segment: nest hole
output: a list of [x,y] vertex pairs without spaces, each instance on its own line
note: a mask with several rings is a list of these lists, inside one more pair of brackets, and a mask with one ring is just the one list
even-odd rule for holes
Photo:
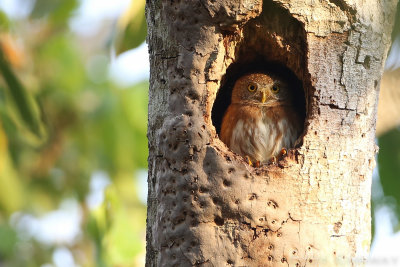
[[271,73],[288,81],[291,86],[295,101],[294,102],[297,110],[304,123],[306,112],[306,105],[304,90],[301,82],[290,69],[278,62],[272,62],[257,60],[252,62],[244,64],[239,61],[230,65],[222,81],[222,83],[215,100],[212,110],[212,122],[218,134],[220,134],[222,121],[226,111],[231,103],[232,91],[233,88],[237,79],[248,73],[256,72],[267,73],[267,74]]
[[240,43],[233,37],[234,33],[226,33],[224,41],[227,46],[236,45],[234,60],[228,68],[221,82],[221,86],[214,102],[211,115],[212,122],[218,134],[220,134],[222,121],[225,113],[231,103],[232,91],[236,81],[242,76],[248,73],[260,72],[277,76],[290,84],[290,89],[293,95],[295,109],[302,121],[303,128],[297,142],[298,147],[302,144],[302,137],[306,131],[307,110],[310,109],[308,99],[312,90],[311,82],[306,70],[307,64],[307,50],[306,33],[301,23],[291,16],[288,11],[274,3],[264,1],[263,11],[260,16],[248,22],[243,28],[243,39]]

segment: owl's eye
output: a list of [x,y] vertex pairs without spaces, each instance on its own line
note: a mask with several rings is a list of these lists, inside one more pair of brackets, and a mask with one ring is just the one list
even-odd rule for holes
[[247,89],[249,90],[247,91],[254,92],[256,89],[257,91],[257,85],[253,83],[249,83]]
[[280,88],[278,84],[274,84],[271,89],[272,92],[276,94],[277,93],[280,91]]

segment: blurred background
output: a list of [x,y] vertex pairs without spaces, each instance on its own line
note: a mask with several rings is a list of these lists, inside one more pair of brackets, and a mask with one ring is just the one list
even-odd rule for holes
[[[147,180],[147,141],[146,137],[149,69],[147,47],[144,43],[147,31],[144,14],[145,0],[0,0],[0,266],[39,266],[43,267],[98,266],[144,266]],[[399,224],[400,212],[400,133],[396,124],[380,132],[378,166],[374,173],[373,186],[374,241],[369,266],[400,266],[399,248],[400,244]],[[398,76],[399,51],[397,42],[391,52],[387,68]],[[399,41],[399,30],[394,30],[393,39]]]

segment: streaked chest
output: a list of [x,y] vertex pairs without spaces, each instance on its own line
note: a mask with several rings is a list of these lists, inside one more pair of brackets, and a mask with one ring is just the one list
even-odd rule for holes
[[290,120],[290,117],[286,117],[284,112],[275,112],[272,110],[260,110],[259,116],[254,117],[250,119],[244,117],[238,118],[237,122],[233,129],[230,141],[230,148],[237,153],[250,156],[255,159],[262,161],[267,160],[279,153],[282,147],[292,147],[297,137],[295,127]]

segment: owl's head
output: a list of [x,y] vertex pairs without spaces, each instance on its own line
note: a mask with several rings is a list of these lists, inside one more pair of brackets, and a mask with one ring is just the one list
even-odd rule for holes
[[281,105],[286,103],[291,102],[291,94],[289,86],[286,82],[273,75],[269,75],[264,73],[248,73],[239,78],[236,82],[233,89],[232,94],[232,103],[243,103],[260,105],[267,106],[274,106]]

